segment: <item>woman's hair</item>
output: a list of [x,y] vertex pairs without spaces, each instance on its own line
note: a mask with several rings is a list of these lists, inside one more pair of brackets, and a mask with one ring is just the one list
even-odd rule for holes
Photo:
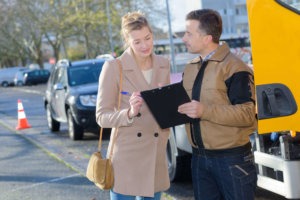
[[201,9],[199,10],[192,11],[186,16],[186,20],[195,20],[199,21],[199,29],[200,31],[204,31],[207,34],[212,36],[213,40],[213,42],[218,43],[222,33],[222,19],[220,15],[217,11],[210,9]]
[[121,31],[121,35],[124,41],[125,48],[127,45],[128,47],[128,36],[130,32],[136,30],[140,30],[144,27],[148,27],[150,32],[152,33],[152,32],[151,28],[145,16],[142,12],[138,11],[133,11],[135,12],[130,12],[123,16],[121,26],[122,26]]

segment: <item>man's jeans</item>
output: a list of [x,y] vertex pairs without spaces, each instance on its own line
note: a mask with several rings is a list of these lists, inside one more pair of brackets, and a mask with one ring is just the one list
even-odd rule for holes
[[158,192],[154,194],[154,197],[145,197],[135,196],[125,195],[117,193],[112,190],[110,190],[110,199],[113,200],[160,200],[161,198],[161,192]]
[[249,151],[242,154],[226,156],[209,156],[201,154],[193,153],[192,160],[192,176],[195,199],[198,200],[254,200],[254,195],[256,186],[257,178],[256,170],[255,166],[253,162],[253,155],[251,151]]

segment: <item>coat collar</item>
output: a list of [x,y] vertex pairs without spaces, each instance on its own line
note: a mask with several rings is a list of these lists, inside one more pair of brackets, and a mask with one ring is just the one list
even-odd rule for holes
[[142,72],[136,62],[134,58],[134,54],[130,48],[127,48],[124,52],[120,57],[120,58],[122,65],[123,72],[124,78],[126,78],[134,87],[137,91],[139,91],[148,90],[159,86],[155,85],[161,80],[157,80],[157,74],[160,73],[160,68],[163,67],[158,58],[153,52],[151,56],[152,57],[153,69],[152,79],[150,84],[146,81]]
[[[221,45],[219,45],[216,51],[209,60],[213,61],[220,62],[225,59],[226,56],[230,53],[230,49],[227,43],[226,42],[222,42]],[[200,62],[201,60],[199,56],[190,61],[191,64],[195,64]]]

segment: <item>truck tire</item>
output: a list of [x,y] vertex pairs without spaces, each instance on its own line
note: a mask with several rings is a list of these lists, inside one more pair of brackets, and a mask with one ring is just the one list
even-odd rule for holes
[[172,128],[171,131],[167,146],[167,154],[168,168],[170,180],[171,182],[187,180],[191,180],[191,155],[177,148],[176,141],[173,130]]

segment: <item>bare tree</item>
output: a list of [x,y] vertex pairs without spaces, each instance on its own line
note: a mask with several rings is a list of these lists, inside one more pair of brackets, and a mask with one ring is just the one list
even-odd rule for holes
[[[106,11],[106,6],[107,0],[41,0],[37,1],[27,0],[16,0],[12,1],[6,0],[0,0],[0,16],[2,20],[0,22],[0,64],[7,65],[21,63],[25,65],[27,61],[38,63],[42,68],[44,60],[42,49],[42,45],[46,43],[52,47],[54,56],[57,61],[60,57],[72,58],[71,51],[73,49],[79,50],[84,58],[92,58],[99,54],[110,52],[112,43],[115,48],[122,46],[120,35],[120,30],[121,16],[128,12],[136,10],[140,10],[146,13],[149,21],[155,21],[163,19],[165,15],[156,5],[152,0],[125,0],[121,1],[115,0],[109,0],[109,7]],[[156,35],[162,31],[154,26],[157,24],[152,24]],[[110,18],[106,15],[108,10]]]

